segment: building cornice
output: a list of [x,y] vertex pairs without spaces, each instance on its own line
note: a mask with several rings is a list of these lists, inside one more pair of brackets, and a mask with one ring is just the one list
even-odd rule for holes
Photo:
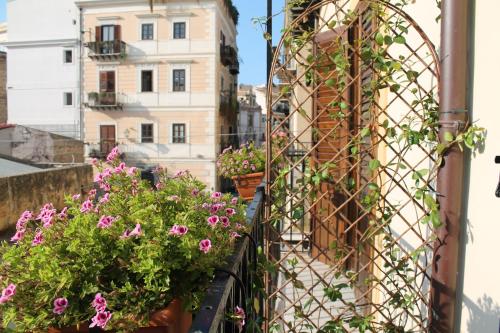
[[15,41],[2,43],[1,42],[2,46],[9,47],[18,47],[41,46],[62,46],[66,45],[69,46],[77,44],[80,41],[77,39],[56,39],[52,40],[43,40],[21,41]]

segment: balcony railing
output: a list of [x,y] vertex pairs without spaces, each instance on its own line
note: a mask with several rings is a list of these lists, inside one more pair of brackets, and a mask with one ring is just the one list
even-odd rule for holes
[[234,47],[227,45],[221,45],[220,48],[220,52],[221,62],[224,66],[228,66],[233,69],[232,75],[233,74],[234,75],[233,71],[234,73],[237,69],[238,74],[239,72],[239,66],[238,55],[236,50]]
[[84,104],[91,109],[96,109],[123,110],[123,97],[121,94],[113,92],[102,92],[100,93],[89,93],[87,103]]
[[113,60],[123,58],[125,58],[127,54],[127,50],[126,43],[120,40],[112,40],[110,41],[103,41],[89,42],[85,44],[89,49],[89,57],[93,59],[102,60]]
[[[251,227],[251,232],[240,239],[236,246],[233,256],[229,258],[227,266],[217,271],[215,278],[208,291],[199,311],[195,316],[190,333],[236,333],[240,331],[235,323],[227,318],[227,313],[233,313],[237,305],[245,310],[247,327],[243,332],[258,332],[258,319],[263,317],[263,300],[260,293],[256,290],[255,285],[260,285],[257,274],[258,247],[263,245],[263,231],[262,224],[264,208],[264,186],[259,186],[254,198],[247,210],[247,225]],[[255,300],[259,303],[258,309],[255,308]]]

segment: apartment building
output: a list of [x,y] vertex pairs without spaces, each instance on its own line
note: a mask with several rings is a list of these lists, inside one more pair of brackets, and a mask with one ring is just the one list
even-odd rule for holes
[[[8,41],[2,44],[8,51],[7,80],[8,122],[17,124],[75,138],[81,138],[81,123],[79,103],[80,77],[79,64],[79,33],[80,27],[78,10],[73,1],[61,0],[40,1],[36,0],[9,0],[7,4],[8,24]],[[0,27],[0,34],[5,35],[7,27]]]
[[265,125],[262,124],[262,109],[261,105],[257,104],[257,98],[253,86],[249,85],[242,85],[239,86],[238,93],[239,110],[238,117],[238,133],[239,141],[242,143],[253,141],[256,145],[261,145],[263,140]]
[[89,0],[75,2],[81,10],[84,52],[83,63],[83,97],[85,136],[89,156],[103,156],[118,144],[128,163],[144,167],[158,165],[166,167],[171,171],[188,169],[211,188],[218,188],[215,162],[217,155],[225,145],[223,138],[235,131],[237,111],[236,92],[239,69],[236,47],[236,28],[237,16],[232,8],[223,0],[170,2],[155,5],[153,11],[144,0]]

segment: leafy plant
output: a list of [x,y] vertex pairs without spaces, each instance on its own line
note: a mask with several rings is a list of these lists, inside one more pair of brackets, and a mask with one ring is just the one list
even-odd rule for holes
[[238,149],[234,149],[231,147],[226,148],[219,156],[217,162],[217,166],[220,174],[226,178],[230,178],[236,176],[240,176],[264,171],[265,167],[265,149],[255,147],[254,143],[249,143],[244,145],[243,145]]
[[175,298],[181,299],[187,310],[195,309],[215,271],[230,253],[236,238],[245,231],[244,220],[244,207],[236,198],[216,192],[204,192],[204,185],[185,171],[179,171],[171,178],[163,168],[157,170],[159,180],[155,189],[140,179],[137,168],[128,168],[117,159],[119,154],[116,147],[108,157],[108,164],[97,164],[99,171],[95,179],[103,195],[97,197],[97,190],[92,190],[85,196],[76,195],[67,197],[67,206],[58,212],[49,202],[37,213],[25,211],[17,223],[17,232],[13,239],[14,245],[3,243],[0,248],[0,289],[5,297],[0,298],[0,311],[1,327],[14,326],[16,332],[46,332],[48,327],[66,327],[91,320],[98,326],[120,332],[132,331],[137,327],[147,326],[151,312],[165,307]]

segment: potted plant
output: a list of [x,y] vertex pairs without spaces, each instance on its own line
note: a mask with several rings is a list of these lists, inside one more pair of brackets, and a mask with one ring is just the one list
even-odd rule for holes
[[90,106],[95,106],[97,103],[98,98],[99,94],[96,92],[89,92],[88,95],[88,102]]
[[239,149],[226,148],[219,156],[217,162],[219,173],[224,177],[233,179],[238,192],[241,198],[245,200],[249,200],[253,199],[256,187],[260,185],[264,176],[265,162],[265,153],[264,149],[258,148],[255,147],[254,143],[243,144]]
[[236,238],[245,231],[244,206],[238,199],[218,192],[211,193],[204,191],[204,185],[184,170],[171,177],[164,169],[157,169],[158,179],[155,188],[140,179],[138,170],[119,161],[116,147],[109,155],[105,164],[95,162],[99,172],[94,178],[103,194],[98,197],[95,189],[84,195],[67,196],[67,206],[58,211],[49,202],[38,213],[27,211],[22,214],[16,225],[17,232],[11,240],[13,244],[3,243],[0,247],[0,331],[6,327],[15,332],[70,332],[87,331],[91,327],[118,332],[187,332],[190,326],[190,312],[198,306],[216,269],[231,252]]

